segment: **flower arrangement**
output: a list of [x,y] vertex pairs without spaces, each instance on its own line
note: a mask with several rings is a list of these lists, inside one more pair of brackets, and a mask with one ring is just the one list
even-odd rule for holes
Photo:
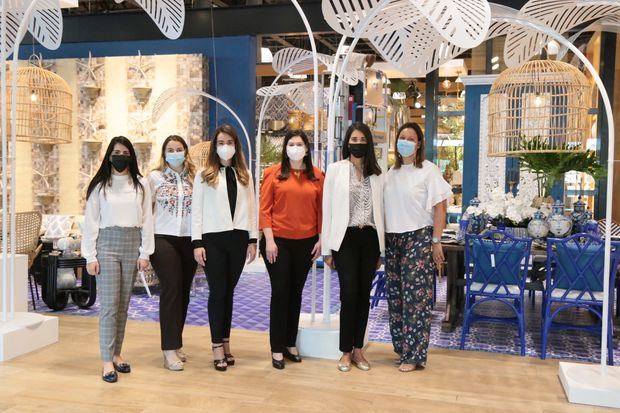
[[[511,192],[505,193],[501,187],[496,187],[489,195],[487,200],[481,202],[479,206],[469,206],[466,211],[470,216],[485,215],[490,223],[498,227],[525,227],[532,218],[537,209],[532,206],[533,196],[519,191],[516,196]],[[544,214],[547,211],[541,209]],[[549,210],[545,215],[548,215]]]

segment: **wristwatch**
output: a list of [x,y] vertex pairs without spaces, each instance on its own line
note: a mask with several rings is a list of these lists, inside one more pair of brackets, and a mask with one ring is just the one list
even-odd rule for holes
[[432,244],[439,244],[441,241],[441,239],[436,237],[432,237]]

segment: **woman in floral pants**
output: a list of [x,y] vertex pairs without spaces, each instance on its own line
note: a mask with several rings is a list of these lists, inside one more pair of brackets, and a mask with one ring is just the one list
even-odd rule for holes
[[424,159],[424,139],[420,127],[414,123],[406,123],[399,129],[395,165],[387,174],[384,190],[386,243],[386,268],[390,330],[395,351],[399,357],[399,371],[410,372],[426,364],[430,333],[434,270],[445,261],[441,245],[441,235],[446,223],[447,200],[452,194],[451,187],[443,178],[439,167]]

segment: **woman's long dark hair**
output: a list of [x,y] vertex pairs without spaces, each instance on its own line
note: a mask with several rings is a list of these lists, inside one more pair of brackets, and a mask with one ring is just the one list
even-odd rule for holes
[[416,153],[414,159],[414,165],[418,168],[422,168],[425,157],[425,150],[424,135],[421,128],[417,123],[413,122],[407,122],[401,126],[398,130],[396,135],[395,150],[396,155],[394,167],[395,169],[399,169],[403,164],[403,160],[401,155],[398,151],[397,144],[399,137],[402,131],[406,129],[412,129],[415,131],[418,138],[418,142],[416,146]]
[[101,165],[97,172],[90,182],[87,190],[86,199],[88,200],[90,196],[100,183],[105,194],[106,187],[111,185],[112,168],[112,164],[110,160],[111,154],[116,144],[120,144],[124,146],[129,150],[130,156],[130,160],[128,168],[130,177],[137,192],[139,190],[143,193],[143,187],[139,179],[142,176],[139,171],[136,154],[132,144],[125,136],[116,136],[110,141]]
[[343,159],[349,158],[350,154],[349,147],[349,143],[351,136],[354,131],[359,131],[363,133],[366,139],[368,149],[363,161],[363,174],[365,178],[371,175],[380,175],[382,172],[377,162],[374,147],[372,134],[368,126],[360,122],[355,122],[347,129],[342,149],[342,155]]
[[303,159],[303,162],[305,166],[305,173],[308,179],[312,181],[318,180],[314,173],[312,158],[310,154],[310,144],[307,136],[302,130],[290,130],[285,136],[282,149],[281,162],[281,169],[280,174],[278,177],[279,180],[285,180],[289,178],[291,169],[290,160],[287,154],[287,146],[289,141],[294,137],[300,137],[306,146],[307,152]]

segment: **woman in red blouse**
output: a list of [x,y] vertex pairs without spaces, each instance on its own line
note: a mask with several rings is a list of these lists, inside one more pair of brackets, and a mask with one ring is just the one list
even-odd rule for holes
[[320,169],[313,167],[309,149],[309,140],[303,131],[291,131],[285,136],[282,153],[281,163],[265,169],[260,196],[260,210],[259,225],[263,235],[260,245],[260,251],[265,260],[270,279],[272,291],[270,313],[270,340],[273,368],[284,369],[284,357],[294,362],[302,362],[296,347],[296,342],[303,289],[312,261],[319,257],[321,253],[320,239],[322,216],[321,211],[323,182],[324,176]]

